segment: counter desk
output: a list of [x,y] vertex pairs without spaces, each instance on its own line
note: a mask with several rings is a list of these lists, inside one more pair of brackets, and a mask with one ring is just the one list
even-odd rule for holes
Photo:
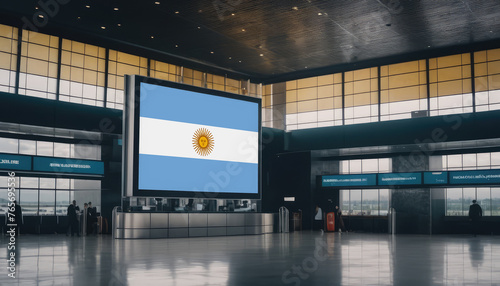
[[175,212],[168,213],[162,212],[122,212],[113,210],[113,237],[117,239],[162,238],[198,237],[221,236],[248,235],[254,235],[274,232],[275,219],[277,222],[277,214],[249,212],[244,213],[222,212],[215,213],[207,212],[185,212],[181,213]]

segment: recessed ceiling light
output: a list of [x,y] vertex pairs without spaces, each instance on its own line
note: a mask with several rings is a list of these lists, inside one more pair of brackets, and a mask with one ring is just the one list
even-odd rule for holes
[[180,45],[175,45],[176,48],[180,47],[178,46]]
[[201,29],[200,25],[199,27],[198,25],[197,29]]
[[231,57],[227,58],[230,60],[233,58]]
[[40,7],[36,6],[35,9],[38,10],[39,8]]
[[114,10],[117,11],[120,9],[117,7],[115,7]]
[[239,63],[243,62],[241,61],[240,59]]
[[212,51],[209,53],[214,54],[214,52]]
[[39,18],[43,18],[45,17],[41,14],[39,14],[38,16]]
[[175,14],[179,14],[180,12],[179,11],[175,11]]
[[247,30],[245,29],[240,30],[243,32],[244,32]]
[[102,28],[103,30],[107,28],[105,26],[101,26],[101,30]]
[[235,16],[235,13],[231,13],[231,16]]
[[160,2],[158,1],[155,2],[156,5],[160,5]]
[[121,24],[119,23],[116,25],[119,27],[121,27]]
[[265,56],[263,55],[265,54],[260,54],[261,57]]
[[77,17],[78,20],[82,19],[80,18],[82,17]]
[[90,5],[87,5],[84,7],[89,8],[90,8]]
[[320,11],[318,14],[318,16],[322,16],[323,15]]
[[292,9],[293,10],[297,11],[298,9],[298,7],[297,6],[293,6]]
[[427,46],[429,48],[432,46],[429,46],[431,45]]
[[154,36],[150,36],[151,39],[154,39]]

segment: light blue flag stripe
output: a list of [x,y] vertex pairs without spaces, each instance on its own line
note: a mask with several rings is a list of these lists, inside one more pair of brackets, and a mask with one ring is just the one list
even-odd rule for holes
[[258,164],[220,161],[162,156],[139,154],[139,190],[157,190],[210,192],[227,193],[245,193],[258,194]]
[[258,132],[258,116],[259,112],[257,103],[216,96],[167,87],[141,83],[140,117],[145,117],[212,126]]

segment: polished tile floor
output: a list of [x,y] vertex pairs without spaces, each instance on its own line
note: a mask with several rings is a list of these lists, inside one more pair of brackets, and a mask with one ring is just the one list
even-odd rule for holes
[[7,259],[9,238],[1,237],[0,285],[84,285],[88,286],[107,285],[176,285],[180,286],[197,285],[500,285],[500,236],[434,235],[397,235],[354,233],[344,234],[303,231],[287,234],[274,234],[250,236],[143,240],[113,240],[110,236],[86,237],[68,237],[60,235],[23,235],[16,240],[16,279],[8,277]]

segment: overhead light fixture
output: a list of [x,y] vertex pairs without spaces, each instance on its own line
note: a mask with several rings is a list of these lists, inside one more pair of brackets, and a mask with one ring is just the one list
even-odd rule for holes
[[297,6],[293,6],[292,9],[293,10],[297,11],[298,9],[298,7]]
[[119,27],[121,27],[121,24],[119,23],[116,25]]
[[160,5],[160,2],[158,1],[155,2],[156,5]]
[[114,10],[117,11],[120,9],[117,7],[115,7]]
[[180,46],[176,44],[175,47],[178,48]]
[[230,60],[233,58],[231,57],[227,58]]
[[77,17],[78,20],[82,19],[80,18],[82,17]]
[[260,56],[263,57],[265,55],[261,53]]
[[38,10],[39,8],[40,7],[36,6],[35,9]]
[[318,14],[318,16],[322,16],[323,15],[320,11]]
[[209,53],[214,54],[214,52],[212,51]]
[[179,14],[180,12],[179,11],[175,11],[175,14]]
[[154,36],[150,36],[151,39],[154,39]]
[[235,13],[231,13],[231,16],[235,16]]
[[102,28],[103,30],[107,28],[105,26],[101,26],[101,30]]
[[41,14],[39,14],[38,16],[39,18],[43,18],[45,17]]
[[426,47],[430,48],[432,46],[429,45]]
[[243,32],[244,32],[247,30],[245,29],[240,30]]
[[201,29],[200,25],[199,27],[198,25],[197,29]]
[[87,5],[84,7],[89,8],[90,8],[90,5]]
[[239,63],[243,62],[241,61],[240,59]]

